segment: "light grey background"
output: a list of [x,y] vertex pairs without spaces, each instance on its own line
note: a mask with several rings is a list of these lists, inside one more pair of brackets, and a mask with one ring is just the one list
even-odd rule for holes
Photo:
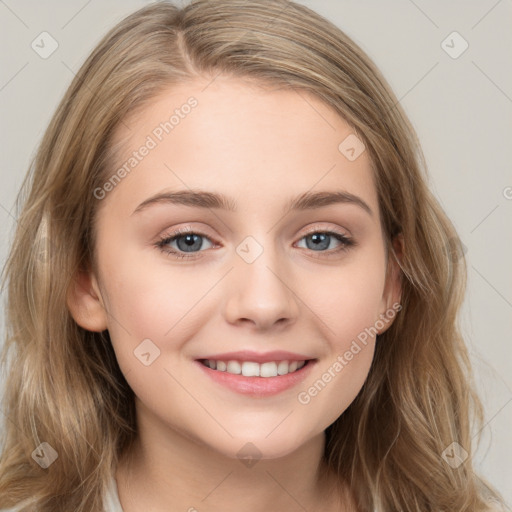
[[[333,21],[360,45],[383,71],[418,132],[430,170],[430,185],[456,227],[466,247],[469,267],[468,294],[463,310],[464,330],[477,377],[477,384],[486,407],[487,425],[484,429],[481,446],[474,456],[477,469],[494,483],[512,504],[512,380],[511,373],[512,347],[512,173],[512,67],[512,2],[508,0],[455,1],[397,0],[383,2],[348,0],[300,0],[305,4]],[[72,0],[66,1],[0,0],[0,49],[1,59],[0,92],[2,159],[0,169],[0,262],[4,263],[15,223],[13,204],[29,162],[54,110],[76,71],[104,33],[127,14],[150,2],[139,0]],[[30,45],[44,30],[58,42],[58,49],[46,59],[41,58]],[[459,56],[453,59],[443,48],[457,54],[465,43],[457,36],[449,36],[455,30],[470,46]],[[4,336],[3,316],[0,333]]]

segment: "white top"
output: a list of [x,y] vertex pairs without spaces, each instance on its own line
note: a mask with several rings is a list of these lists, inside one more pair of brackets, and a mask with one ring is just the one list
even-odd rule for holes
[[[112,477],[107,489],[107,491],[104,497],[104,512],[124,512],[121,506],[118,493],[117,484],[114,477]],[[501,512],[508,512],[498,504],[491,502],[490,504],[492,511]],[[0,509],[0,512],[17,512],[17,508],[12,508],[10,509]]]
[[[117,488],[117,484],[114,478],[112,478],[110,483],[106,494],[104,498],[104,512],[124,512],[121,506],[120,502]],[[496,512],[507,512],[505,508],[494,502],[489,502],[490,510]],[[0,512],[4,512],[2,509]]]
[[123,512],[120,502],[118,493],[116,480],[112,477],[109,485],[108,490],[104,498],[104,512]]

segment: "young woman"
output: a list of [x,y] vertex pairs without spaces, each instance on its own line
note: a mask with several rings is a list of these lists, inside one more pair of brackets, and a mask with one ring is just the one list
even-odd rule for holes
[[24,195],[15,238],[5,270],[8,331],[3,356],[9,370],[4,401],[5,427],[0,465],[0,505],[20,511],[281,511],[476,512],[496,509],[501,496],[472,470],[472,421],[482,424],[482,407],[472,385],[468,355],[458,327],[458,313],[464,293],[465,263],[456,231],[427,187],[425,165],[414,131],[384,79],[365,53],[337,27],[304,6],[281,0],[198,0],[180,9],[168,3],[155,3],[130,15],[107,34],[81,68],[52,119],[23,188]]

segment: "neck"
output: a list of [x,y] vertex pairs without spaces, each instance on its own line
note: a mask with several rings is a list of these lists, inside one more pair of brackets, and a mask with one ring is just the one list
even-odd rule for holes
[[124,512],[131,512],[136,510],[169,511],[169,504],[173,504],[171,510],[196,511],[207,510],[212,512],[238,510],[242,507],[246,512],[262,512],[270,510],[304,511],[317,509],[343,511],[352,510],[341,504],[342,487],[335,475],[324,466],[322,457],[325,441],[325,433],[309,440],[289,455],[275,459],[243,460],[229,458],[183,433],[170,428],[145,409],[144,414],[138,413],[138,436],[131,448],[120,459],[116,474],[119,496]]

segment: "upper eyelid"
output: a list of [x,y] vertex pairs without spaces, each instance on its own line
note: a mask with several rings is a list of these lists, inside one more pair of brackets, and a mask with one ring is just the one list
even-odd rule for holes
[[338,229],[340,228],[322,228],[320,227],[314,226],[310,229],[308,228],[303,236],[317,232],[326,233],[332,232],[338,234],[348,237],[352,236],[348,231],[346,228]]
[[[168,243],[188,234],[195,234],[208,239],[212,244],[214,246],[218,245],[218,243],[214,238],[209,235],[205,233],[200,229],[186,229],[182,230],[178,230],[167,235],[165,234],[161,236],[160,241],[165,241]],[[322,228],[317,226],[313,226],[313,227],[309,229],[297,240],[301,240],[307,236],[311,234],[318,233],[332,233],[343,237],[351,240],[353,235],[341,232],[345,230],[339,230],[332,228]],[[202,250],[197,252],[203,252]]]
[[[171,230],[168,234],[161,235],[166,238],[172,238],[186,235],[191,233],[200,235],[209,238],[212,242],[215,237],[208,234],[201,228],[179,228],[174,231]],[[314,225],[311,227],[306,229],[304,236],[311,233],[321,232],[323,233],[330,232],[334,232],[348,237],[352,236],[350,232],[347,228],[341,228],[325,227]]]

